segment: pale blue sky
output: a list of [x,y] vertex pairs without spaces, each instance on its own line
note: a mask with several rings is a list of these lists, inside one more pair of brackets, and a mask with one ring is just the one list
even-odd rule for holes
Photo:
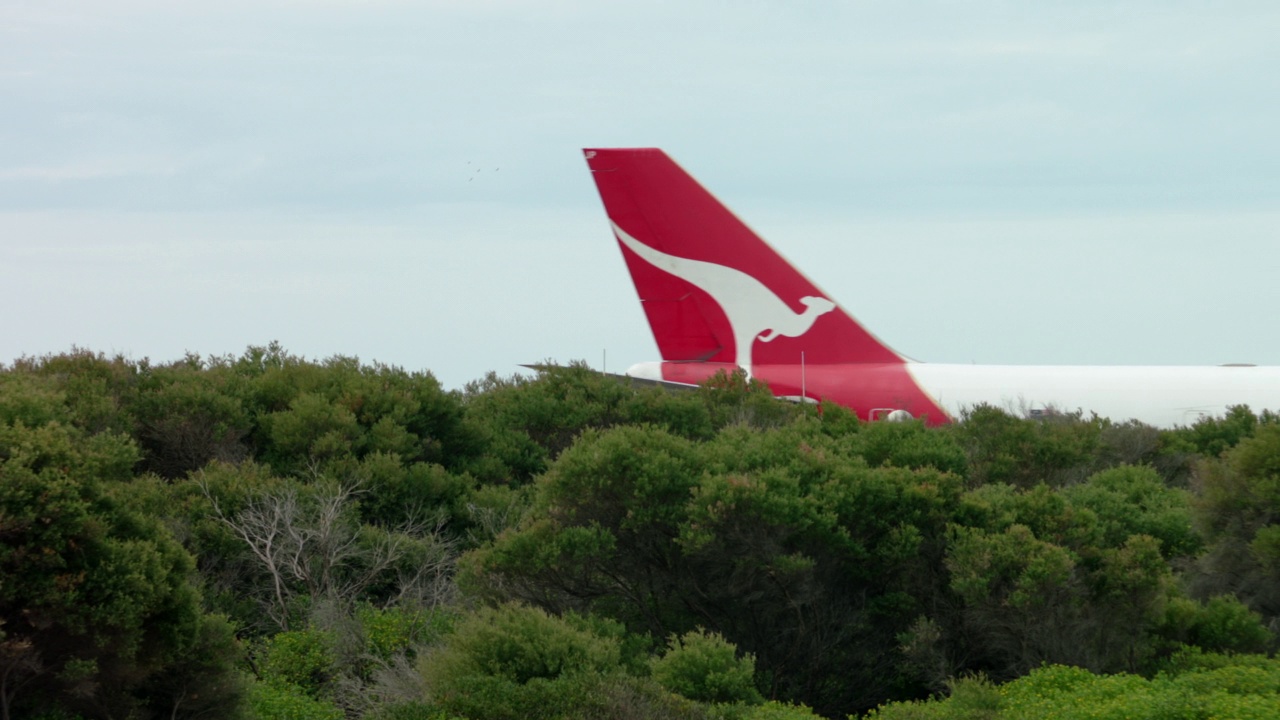
[[883,340],[909,356],[939,362],[1182,364],[1280,361],[1274,309],[1280,308],[1280,42],[1280,7],[1272,3],[1136,2],[440,2],[344,1],[112,2],[7,0],[0,9],[0,361],[78,346],[164,361],[185,353],[224,354],[276,340],[308,358],[341,354],[432,371],[448,386],[543,359],[607,361],[611,370],[658,357],[578,149],[588,146],[662,146]]

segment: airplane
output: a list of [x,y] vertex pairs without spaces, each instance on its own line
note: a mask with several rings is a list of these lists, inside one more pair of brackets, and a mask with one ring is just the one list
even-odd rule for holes
[[1037,418],[1072,412],[1169,428],[1224,414],[1233,405],[1249,405],[1256,409],[1280,409],[1280,368],[1248,365],[1198,366],[1046,366],[937,364],[915,361],[891,349],[772,248],[660,149],[652,148],[584,149],[584,155],[663,360],[632,365],[625,374],[640,380],[681,387],[695,386],[721,372],[745,371],[748,376],[767,384],[774,395],[800,402],[830,401],[851,408],[861,419],[898,421],[919,418],[931,426],[951,422],[978,405],[987,404]]

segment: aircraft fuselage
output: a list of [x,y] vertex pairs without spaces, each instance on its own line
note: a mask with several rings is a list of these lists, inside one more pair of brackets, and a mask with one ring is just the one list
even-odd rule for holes
[[[774,395],[847,405],[864,419],[880,419],[899,409],[932,425],[953,421],[966,409],[985,403],[1022,415],[1037,416],[1079,412],[1087,417],[1092,414],[1118,421],[1134,419],[1160,428],[1190,424],[1204,417],[1221,416],[1233,405],[1250,405],[1255,408],[1280,408],[1280,366],[1039,366],[941,364],[912,362],[820,365],[782,364],[753,366],[753,378],[767,383]],[[694,385],[722,372],[733,373],[736,365],[721,363],[650,362],[633,365],[626,374],[639,378]]]

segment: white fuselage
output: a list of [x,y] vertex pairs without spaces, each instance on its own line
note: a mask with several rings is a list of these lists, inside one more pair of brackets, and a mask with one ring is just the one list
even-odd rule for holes
[[[1023,417],[1080,412],[1085,418],[1094,414],[1118,422],[1134,420],[1162,428],[1191,424],[1204,417],[1223,416],[1232,405],[1247,405],[1255,411],[1280,409],[1280,366],[1033,366],[940,364],[909,362],[900,364],[809,365],[806,373],[799,365],[758,367],[757,379],[765,381],[781,396],[835,401],[853,408],[865,419],[883,417],[895,410],[904,410],[918,417],[923,411],[912,399],[915,390],[945,412],[948,418],[928,417],[931,424],[961,417],[966,410],[985,403]],[[637,364],[626,371],[631,377],[692,385],[715,369],[689,364],[653,362]]]
[[1280,409],[1280,366],[1033,366],[908,363],[906,367],[919,386],[954,418],[965,408],[985,403],[1023,414],[1049,410],[1095,414],[1118,422],[1135,419],[1159,428],[1190,424],[1206,416],[1222,416],[1232,405],[1249,405],[1253,410]]

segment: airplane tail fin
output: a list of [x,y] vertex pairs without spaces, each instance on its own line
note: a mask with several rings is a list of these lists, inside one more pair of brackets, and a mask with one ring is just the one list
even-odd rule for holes
[[752,365],[808,363],[904,363],[904,359],[872,335],[659,149],[586,149],[584,153],[664,361],[678,362],[720,362],[740,365],[750,372]]

